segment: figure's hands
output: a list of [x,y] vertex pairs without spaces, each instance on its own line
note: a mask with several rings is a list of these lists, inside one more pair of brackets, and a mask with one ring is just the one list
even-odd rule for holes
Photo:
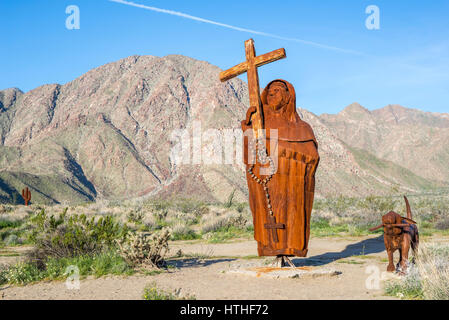
[[[252,121],[257,111],[256,107],[250,107],[247,111],[245,120],[241,120],[241,126],[244,134],[243,138],[244,142],[243,158],[243,162],[248,165],[248,155],[249,139],[252,139],[253,135],[252,127],[253,125]],[[247,130],[252,130],[250,131]]]
[[242,129],[244,129],[252,127],[252,123],[253,115],[257,112],[257,108],[255,107],[250,107],[247,111],[245,120],[242,121]]

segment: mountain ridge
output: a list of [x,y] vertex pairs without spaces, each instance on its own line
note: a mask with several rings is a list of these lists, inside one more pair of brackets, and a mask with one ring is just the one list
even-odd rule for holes
[[[10,201],[27,185],[35,196],[34,201],[47,203],[92,201],[96,199],[126,199],[157,196],[199,197],[203,200],[224,201],[235,191],[235,200],[246,201],[247,191],[243,165],[238,161],[229,165],[179,165],[172,160],[171,151],[174,146],[171,135],[177,129],[192,134],[199,123],[203,134],[209,130],[219,136],[215,139],[203,139],[203,151],[216,148],[216,141],[222,141],[227,129],[240,130],[240,122],[245,116],[248,104],[246,83],[237,78],[222,84],[218,79],[221,69],[206,62],[179,55],[160,57],[135,55],[98,67],[63,85],[55,84],[44,85],[24,93],[17,89],[0,90],[0,201]],[[419,192],[444,185],[444,181],[434,180],[435,174],[425,178],[408,168],[400,169],[401,164],[386,158],[369,148],[350,141],[341,128],[357,125],[357,117],[363,120],[357,130],[377,131],[378,127],[393,126],[387,121],[380,120],[384,115],[354,104],[346,115],[316,115],[304,109],[297,109],[301,116],[312,125],[317,136],[322,160],[317,178],[317,195],[322,197],[343,195],[356,196],[389,193],[392,188],[400,191]],[[441,130],[446,130],[445,116],[442,116],[433,136],[439,137]],[[428,123],[434,118],[413,113],[411,120]],[[387,178],[377,169],[383,160],[392,176]],[[363,133],[364,139],[381,143],[384,137]],[[370,154],[363,158],[357,148]],[[407,121],[398,123],[402,126],[409,125]]]

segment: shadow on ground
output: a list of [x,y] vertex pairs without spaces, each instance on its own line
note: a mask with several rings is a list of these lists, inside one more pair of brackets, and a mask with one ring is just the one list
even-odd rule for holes
[[385,247],[383,239],[383,235],[376,238],[368,239],[361,241],[357,243],[348,245],[343,251],[339,252],[329,252],[322,254],[306,258],[296,258],[291,261],[298,267],[303,266],[318,266],[325,265],[331,263],[336,260],[342,259],[354,256],[358,256],[371,254],[378,253],[385,251]]
[[189,258],[185,258],[187,259],[183,259],[169,260],[167,262],[168,264],[180,269],[180,268],[201,267],[206,267],[208,266],[216,263],[229,262],[237,260],[238,259],[232,258],[209,259]]

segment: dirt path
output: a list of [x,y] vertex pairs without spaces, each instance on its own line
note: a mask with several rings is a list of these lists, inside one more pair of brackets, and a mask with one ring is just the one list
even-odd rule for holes
[[171,245],[171,254],[175,254],[178,250],[182,250],[183,257],[169,262],[177,266],[168,272],[150,276],[138,275],[127,277],[112,276],[97,279],[89,278],[80,281],[80,290],[68,290],[64,282],[43,282],[22,287],[7,287],[0,290],[0,299],[141,299],[145,287],[153,281],[159,287],[171,291],[181,288],[181,294],[195,296],[198,300],[207,299],[336,299],[393,299],[383,295],[382,282],[380,288],[371,290],[366,288],[366,281],[369,275],[366,271],[369,266],[379,267],[380,273],[386,269],[384,245],[381,237],[314,239],[310,241],[308,258],[297,258],[293,260],[296,266],[309,266],[313,268],[330,268],[340,271],[340,275],[313,277],[308,275],[294,279],[270,279],[239,274],[226,273],[233,267],[246,264],[264,265],[273,259],[257,258],[256,242],[252,241],[244,241],[221,244],[212,244],[193,242],[176,242]]

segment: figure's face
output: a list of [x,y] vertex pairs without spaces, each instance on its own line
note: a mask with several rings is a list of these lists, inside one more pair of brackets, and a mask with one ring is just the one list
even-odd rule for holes
[[288,92],[284,84],[277,82],[276,82],[269,86],[267,97],[267,102],[270,107],[275,111],[279,110],[280,109],[287,103],[288,99]]

